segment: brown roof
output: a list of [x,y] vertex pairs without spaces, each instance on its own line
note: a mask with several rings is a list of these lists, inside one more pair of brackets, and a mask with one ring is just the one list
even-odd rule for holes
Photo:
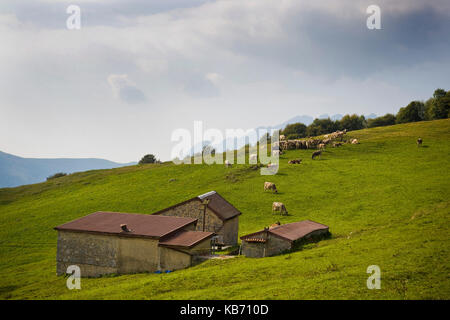
[[241,237],[241,239],[246,240],[260,233],[267,232],[292,242],[300,239],[312,232],[319,230],[325,230],[329,228],[328,226],[312,221],[308,220],[298,222],[290,223],[282,225],[250,234]]
[[235,208],[232,204],[227,201],[215,191],[210,191],[210,192],[203,194],[182,202],[159,211],[154,213],[154,215],[158,215],[166,211],[174,208],[192,201],[198,201],[200,202],[206,199],[210,200],[208,204],[208,208],[216,214],[220,219],[224,221],[232,218],[236,216],[241,214],[241,212]]
[[171,235],[164,239],[160,240],[159,244],[163,246],[170,246],[187,247],[191,247],[204,240],[213,236],[215,234],[211,232],[193,231],[186,231],[182,230],[184,231],[177,232]]
[[[136,237],[158,238],[172,233],[183,227],[196,222],[197,219],[181,217],[158,216],[142,214],[138,214],[111,212],[96,212],[89,215],[55,227],[56,230],[61,230],[79,232],[97,233]],[[129,232],[123,231],[121,227],[122,224],[126,224]]]
[[228,220],[242,213],[238,210],[231,204],[216,192],[212,191],[197,197],[201,200],[205,200],[206,199],[210,200],[208,204],[208,208],[212,210],[217,216],[223,220]]

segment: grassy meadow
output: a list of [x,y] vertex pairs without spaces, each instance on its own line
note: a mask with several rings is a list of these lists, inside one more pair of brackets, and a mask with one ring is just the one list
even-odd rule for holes
[[[280,170],[276,176],[262,176],[248,165],[236,165],[228,169],[221,165],[178,165],[170,164],[134,166],[108,170],[100,170],[77,173],[38,184],[0,190],[0,299],[450,299],[450,232],[450,119],[374,128],[349,132],[346,137],[358,138],[361,143],[334,148],[328,147],[319,160],[311,160],[312,150],[291,150],[280,157]],[[333,237],[314,244],[308,244],[300,251],[268,258],[254,259],[243,257],[210,260],[191,268],[167,274],[151,274],[115,275],[81,281],[81,290],[67,290],[65,277],[56,277],[56,232],[52,227],[96,211],[116,211],[148,214],[211,190],[216,190],[241,211],[239,232],[240,236],[260,229],[277,221],[285,223],[308,219],[329,225]],[[369,290],[366,286],[368,265],[378,265],[381,269],[381,290]],[[273,215],[271,209],[272,201],[283,201],[290,216]],[[275,182],[279,191],[278,195],[263,191],[263,181]],[[288,159],[303,158],[301,165],[287,165]],[[417,147],[416,140],[419,136],[424,140],[423,147]]]

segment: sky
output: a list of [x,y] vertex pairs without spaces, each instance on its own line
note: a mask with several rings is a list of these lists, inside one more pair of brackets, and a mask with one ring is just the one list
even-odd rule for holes
[[[119,162],[138,161],[144,154],[152,153],[162,160],[168,160],[175,143],[171,141],[172,131],[181,128],[193,131],[195,121],[203,121],[204,128],[229,129],[248,129],[266,125],[276,125],[298,115],[345,114],[395,113],[411,101],[428,99],[436,88],[450,89],[450,1],[387,0],[332,0],[314,1],[292,0],[226,0],[214,1],[192,0],[95,0],[29,0],[2,0],[0,4],[0,150],[24,157],[97,157]],[[67,29],[67,7],[74,4],[81,8],[81,29]],[[367,29],[367,6],[375,4],[380,7],[381,29]]]

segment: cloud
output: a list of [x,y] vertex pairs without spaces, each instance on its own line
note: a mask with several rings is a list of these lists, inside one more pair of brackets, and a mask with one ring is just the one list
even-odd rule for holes
[[[394,112],[413,99],[424,99],[430,96],[435,88],[445,86],[450,70],[450,2],[446,0],[376,0],[381,9],[382,30],[368,30],[366,26],[366,8],[374,2],[367,0],[325,0],[321,1],[291,0],[230,0],[208,1],[198,0],[120,1],[80,1],[82,30],[66,30],[66,8],[72,1],[27,1],[3,0],[0,9],[0,71],[0,135],[5,147],[41,152],[48,151],[47,156],[59,156],[50,152],[67,145],[67,155],[88,155],[84,151],[92,145],[92,156],[100,156],[119,161],[129,161],[139,157],[143,148],[169,154],[171,129],[175,127],[189,127],[193,120],[202,120],[217,128],[238,127],[246,128],[280,123],[299,114],[378,113]],[[133,157],[128,158],[114,146],[110,150],[111,136],[116,134],[114,142],[123,139],[122,149],[130,148]],[[137,108],[132,112],[122,104],[145,103],[151,97],[152,108]],[[64,123],[64,135],[54,135],[55,123]],[[30,142],[30,135],[46,143],[39,146]],[[137,136],[146,137],[132,145],[127,142]],[[99,140],[96,145],[89,140],[94,133]],[[115,128],[120,126],[127,132],[120,135]],[[100,117],[107,118],[101,124],[96,120]],[[139,128],[147,128],[144,136]],[[61,143],[63,138],[72,143]]]
[[135,84],[130,80],[126,74],[112,74],[108,76],[107,81],[111,87],[115,98],[130,104],[135,104],[144,102],[147,100],[143,92],[137,88]]

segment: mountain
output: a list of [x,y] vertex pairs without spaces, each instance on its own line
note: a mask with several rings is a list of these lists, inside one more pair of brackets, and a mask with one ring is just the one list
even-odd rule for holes
[[108,160],[92,158],[79,159],[75,158],[62,158],[48,159],[24,158],[6,153],[0,151],[0,188],[7,187],[13,187],[26,184],[31,184],[45,181],[48,176],[58,172],[71,173],[75,172],[99,169],[108,169],[135,164],[137,163],[129,163],[125,164],[117,163]]

